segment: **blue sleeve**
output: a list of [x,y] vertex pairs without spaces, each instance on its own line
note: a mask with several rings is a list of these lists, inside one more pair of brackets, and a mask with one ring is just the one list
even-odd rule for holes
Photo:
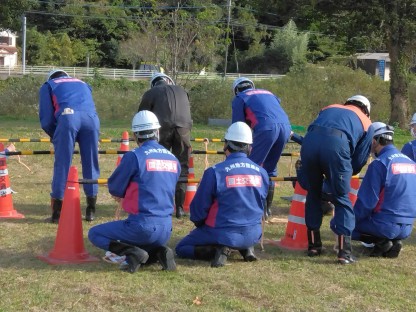
[[54,114],[54,107],[52,101],[52,96],[50,93],[51,91],[49,86],[46,82],[41,88],[39,94],[39,117],[41,126],[44,131],[52,138],[54,134],[56,127],[56,120]]
[[353,175],[355,175],[359,173],[366,164],[370,153],[373,134],[372,130],[369,130],[369,131],[365,133],[363,137],[359,140],[352,156],[352,161]]
[[405,144],[402,149],[401,152],[402,153],[407,156],[411,159],[414,160],[413,150],[411,142],[409,142]]
[[128,152],[124,154],[119,165],[117,167],[108,180],[108,189],[110,194],[117,197],[123,198],[125,197],[125,193],[129,184],[132,179],[137,173],[139,170],[138,162],[136,156],[133,152]]
[[244,101],[239,97],[237,96],[233,99],[232,104],[232,123],[234,123],[238,121],[246,122],[245,114],[244,109]]
[[196,193],[190,205],[190,220],[197,225],[203,223],[207,217],[210,209],[215,199],[216,195],[216,183],[215,172],[213,168],[208,168],[204,173],[199,185]]
[[379,201],[381,191],[384,187],[384,185],[387,173],[387,169],[380,161],[374,160],[368,167],[367,171],[361,184],[358,193],[356,202],[354,206],[354,210],[356,221],[357,222],[370,216]]

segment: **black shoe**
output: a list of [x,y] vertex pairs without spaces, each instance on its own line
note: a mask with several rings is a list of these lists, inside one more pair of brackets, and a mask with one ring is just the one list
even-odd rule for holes
[[370,257],[379,257],[383,256],[383,254],[389,251],[393,247],[393,243],[391,240],[387,239],[383,239],[375,243],[375,245],[371,253],[370,252]]
[[86,213],[85,220],[89,222],[93,221],[95,218],[95,208],[94,211],[90,208],[86,208]]
[[220,267],[224,266],[227,260],[227,259],[231,252],[230,248],[229,248],[225,246],[221,246],[216,248],[216,253],[214,259],[211,263],[211,267]]
[[310,257],[320,256],[323,252],[323,248],[322,247],[320,248],[314,247],[310,249],[308,249],[307,254]]
[[340,255],[342,256],[338,256],[337,262],[340,264],[345,265],[352,264],[358,261],[357,260],[353,255]]
[[254,247],[248,247],[250,248],[246,249],[239,250],[240,253],[243,257],[245,262],[250,262],[257,261],[257,258],[255,254],[254,253]]
[[386,252],[382,254],[384,255],[381,256],[388,258],[397,258],[399,255],[402,248],[402,241],[400,240],[393,240],[392,242],[393,246]]
[[179,218],[185,217],[189,216],[188,215],[184,210],[182,207],[180,207],[176,209],[176,218],[181,219]]
[[161,265],[163,270],[170,271],[175,271],[176,269],[176,264],[174,258],[174,254],[172,250],[168,247],[162,246],[157,252],[157,256],[158,260]]
[[131,273],[135,273],[140,268],[141,264],[142,264],[146,263],[149,257],[148,253],[142,249],[138,248],[139,247],[135,247],[127,251],[126,256],[126,262],[128,263],[123,264],[120,266],[120,270],[125,271]]

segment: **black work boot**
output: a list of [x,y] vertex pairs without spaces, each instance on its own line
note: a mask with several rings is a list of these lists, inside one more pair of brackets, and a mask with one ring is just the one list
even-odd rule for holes
[[149,257],[148,253],[144,250],[132,245],[116,241],[111,241],[109,247],[109,251],[121,256],[125,255],[127,264],[122,264],[120,267],[121,270],[131,273],[135,273],[139,269],[141,265],[146,263]]
[[320,233],[320,230],[309,230],[308,228],[307,232],[308,242],[308,250],[307,254],[309,257],[313,257],[321,255],[322,251],[323,251]]
[[269,217],[273,216],[272,215],[271,209],[274,196],[275,183],[271,182],[268,189],[268,193],[266,199],[266,211],[265,215],[266,219]]
[[250,262],[257,261],[257,258],[254,252],[254,247],[250,247],[247,249],[240,249],[239,251],[240,253],[243,257],[245,262]]
[[183,205],[185,200],[186,190],[186,184],[184,183],[178,183],[176,188],[175,195],[175,204],[176,214],[176,218],[180,218],[186,216],[185,211],[184,213]]
[[373,241],[375,245],[370,255],[370,257],[381,257],[393,247],[393,242],[390,240],[386,238],[379,238]]
[[338,235],[338,249],[339,247],[337,262],[344,265],[355,263],[357,261],[353,255],[352,254],[351,237],[349,236],[342,235]]
[[95,218],[96,204],[97,198],[96,196],[94,197],[88,197],[86,198],[87,202],[87,206],[86,211],[85,220],[90,222],[94,220]]
[[214,258],[216,253],[216,249],[215,246],[211,245],[203,245],[199,246],[195,246],[194,251],[194,258],[198,260],[203,260],[210,261]]
[[175,271],[176,269],[176,265],[173,252],[172,249],[166,246],[161,246],[156,249],[156,256],[158,260],[162,267],[162,270],[171,271]]
[[63,201],[60,199],[51,198],[51,205],[52,213],[51,217],[46,218],[45,221],[45,222],[52,223],[58,223],[59,221],[62,208]]
[[226,262],[228,257],[231,253],[231,249],[225,246],[218,246],[217,248],[216,246],[216,251],[215,256],[211,263],[211,267],[220,267],[224,266]]
[[390,258],[397,258],[399,255],[402,248],[402,241],[398,239],[394,239],[396,240],[392,240],[392,242],[393,246],[387,252],[383,253],[383,257]]

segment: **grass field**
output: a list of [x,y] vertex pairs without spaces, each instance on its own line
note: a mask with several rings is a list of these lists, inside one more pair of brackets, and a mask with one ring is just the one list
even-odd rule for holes
[[[256,253],[261,260],[253,263],[244,263],[238,254],[233,254],[224,268],[212,269],[207,262],[177,259],[178,268],[177,272],[163,272],[159,265],[144,266],[135,275],[119,271],[117,266],[103,262],[53,266],[39,260],[36,256],[48,252],[53,248],[58,226],[42,222],[50,213],[49,196],[53,162],[53,156],[36,155],[32,156],[20,156],[20,160],[30,168],[27,169],[15,155],[7,160],[9,176],[14,193],[13,200],[15,209],[25,215],[25,219],[0,219],[0,311],[415,311],[416,275],[415,261],[416,251],[414,235],[405,241],[403,251],[397,260],[369,258],[361,245],[354,242],[354,252],[360,259],[356,265],[342,266],[335,264],[334,240],[328,226],[329,217],[325,217],[322,232],[326,254],[316,258],[307,258],[304,251],[291,251],[270,245],[264,245],[264,251],[256,245]],[[113,220],[116,205],[103,185],[99,192],[96,220],[90,224],[82,220],[85,248],[91,255],[101,258],[105,253],[91,245],[86,237],[90,226]],[[11,121],[0,119],[0,138],[37,138],[46,137],[36,121]],[[284,219],[289,215],[290,203],[280,198],[294,194],[291,182],[279,182],[276,189],[273,210],[274,216]],[[123,122],[102,123],[101,138],[120,138],[122,132],[130,129],[130,120]],[[169,244],[173,249],[177,242],[194,227],[189,220],[173,218],[173,234]],[[195,126],[192,137],[222,138],[225,129],[202,126]],[[115,167],[117,155],[100,155],[101,177],[107,179]],[[285,235],[286,222],[265,225],[265,239],[279,239]],[[279,164],[280,176],[295,175],[293,165],[296,158],[283,157]],[[15,143],[18,150],[47,150],[52,147],[47,143]],[[206,165],[205,155],[196,155],[194,159],[196,178],[200,177]],[[224,156],[208,155],[209,166],[221,160]],[[101,144],[101,149],[119,149],[119,143]],[[397,140],[401,144],[410,139],[407,133],[401,133]],[[220,150],[222,146],[218,143],[209,143],[208,150]],[[193,143],[193,150],[205,149],[204,143]],[[79,156],[75,155],[73,161],[80,173]],[[84,214],[85,198],[81,190],[81,207]],[[289,150],[294,151],[299,147],[289,144]]]

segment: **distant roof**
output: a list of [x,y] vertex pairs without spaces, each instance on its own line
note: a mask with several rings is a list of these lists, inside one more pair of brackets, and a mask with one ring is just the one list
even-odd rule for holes
[[8,46],[0,45],[0,53],[5,54],[13,54],[17,52],[17,48],[12,46]]
[[384,60],[388,62],[390,62],[389,53],[360,53],[355,55],[358,57],[356,58],[361,59],[369,59],[380,60]]

